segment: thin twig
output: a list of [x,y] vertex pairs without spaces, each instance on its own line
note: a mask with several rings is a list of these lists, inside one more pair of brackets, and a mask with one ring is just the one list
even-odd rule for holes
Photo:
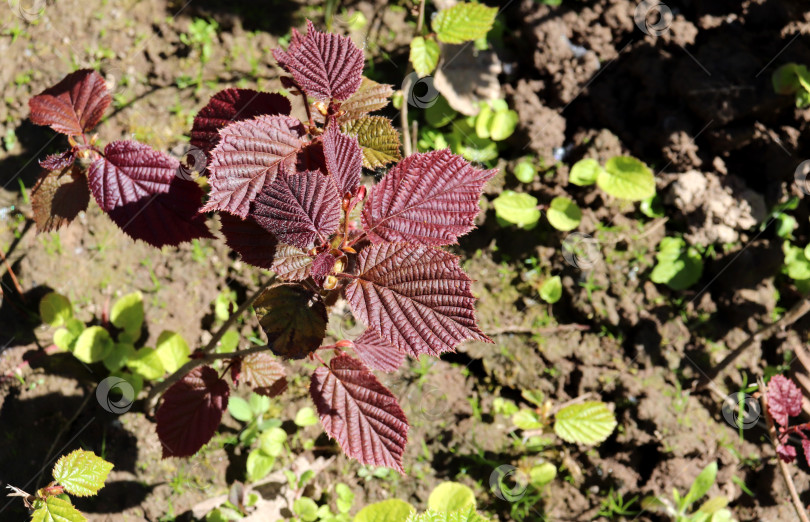
[[702,390],[706,388],[710,382],[724,370],[746,350],[756,343],[764,341],[768,339],[778,331],[785,329],[797,321],[810,311],[810,295],[801,300],[778,320],[754,333],[714,367],[708,370],[693,388],[696,390]]
[[[777,454],[776,459],[781,473],[784,479],[790,494],[795,509],[801,522],[810,522],[807,514],[799,496],[787,465]],[[762,411],[765,415],[767,420],[769,433],[775,451],[777,448],[778,437],[774,421],[768,409],[767,395],[765,391],[764,379],[759,378],[759,386],[762,391],[760,399],[762,407]]]
[[[403,95],[402,106],[400,113],[400,124],[402,129],[403,149],[405,157],[410,156],[413,150],[415,142],[411,140],[410,129],[408,122],[408,107],[410,96],[410,90],[414,87],[411,75],[413,68],[409,59],[405,75],[405,79],[402,85],[402,91]],[[421,0],[420,5],[415,36],[421,36],[424,24],[425,0]]]
[[21,299],[24,303],[26,300],[22,288],[6,257],[5,253],[0,249],[0,257],[4,263],[8,272],[17,291]]

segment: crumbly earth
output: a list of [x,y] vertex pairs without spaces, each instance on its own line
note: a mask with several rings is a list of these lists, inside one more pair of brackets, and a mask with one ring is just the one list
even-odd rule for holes
[[[807,373],[791,355],[807,340],[810,318],[750,349],[706,391],[692,391],[691,384],[751,334],[802,298],[781,272],[781,241],[769,224],[769,209],[793,195],[800,197],[794,243],[804,246],[810,227],[804,193],[793,184],[795,167],[808,156],[810,111],[795,109],[792,97],[775,95],[769,78],[777,66],[789,62],[810,64],[810,12],[797,0],[671,2],[672,23],[662,35],[645,34],[634,21],[635,1],[564,2],[556,8],[531,0],[504,2],[502,39],[496,46],[502,92],[521,118],[518,130],[502,150],[503,173],[488,186],[478,227],[456,249],[475,281],[479,321],[495,344],[469,343],[440,359],[413,360],[395,374],[381,377],[400,399],[412,425],[405,457],[407,476],[371,472],[341,454],[316,425],[298,429],[290,420],[307,404],[308,364],[293,364],[289,391],[271,409],[292,436],[275,469],[287,469],[296,458],[334,457],[302,493],[335,508],[333,484],[345,482],[356,495],[352,514],[367,503],[396,496],[424,509],[431,489],[444,480],[461,481],[475,490],[480,510],[497,520],[548,520],[611,520],[602,505],[613,491],[627,500],[655,495],[686,491],[701,468],[716,460],[720,470],[710,495],[727,497],[737,519],[744,521],[790,521],[796,518],[762,427],[739,431],[724,420],[721,398],[744,387],[743,378],[786,363],[792,372]],[[215,91],[231,85],[276,90],[279,76],[268,51],[307,17],[323,24],[322,3],[292,0],[250,3],[215,0],[88,0],[45,2],[41,14],[12,7],[0,15],[2,151],[0,155],[0,243],[25,294],[17,295],[10,275],[3,269],[0,314],[0,372],[19,376],[0,382],[0,482],[31,490],[46,484],[53,457],[79,447],[96,451],[116,465],[99,497],[76,501],[92,521],[190,520],[193,506],[226,493],[233,483],[244,480],[247,450],[233,441],[244,425],[226,414],[219,435],[192,460],[163,460],[153,424],[140,402],[120,417],[103,410],[93,396],[104,367],[87,368],[65,354],[44,355],[54,333],[37,319],[37,300],[51,289],[69,296],[82,320],[98,317],[116,297],[139,289],[145,296],[148,347],[164,329],[177,331],[194,347],[210,339],[217,295],[233,289],[240,303],[267,275],[237,260],[220,239],[158,250],[125,237],[93,204],[72,226],[40,236],[31,231],[29,193],[40,170],[35,161],[65,145],[54,134],[27,121],[27,100],[77,67],[98,67],[115,91],[114,109],[98,130],[100,142],[132,137],[180,156],[194,115]],[[586,396],[611,403],[620,426],[596,449],[554,441],[539,451],[529,448],[508,417],[496,411],[496,398],[528,406],[520,391],[539,389],[554,406]],[[565,236],[543,221],[533,231],[499,226],[489,203],[501,190],[519,187],[511,167],[528,155],[549,169],[522,187],[545,204],[565,193],[584,209],[579,231],[596,237],[600,256],[584,271],[565,262],[560,248]],[[378,80],[401,86],[406,65],[411,2],[349,1],[334,19],[334,30],[349,32],[366,50]],[[585,156],[603,161],[618,154],[636,155],[655,170],[667,217],[653,219],[593,188],[568,185],[569,166]],[[649,280],[658,241],[676,233],[708,249],[703,276],[691,289],[677,292]],[[558,477],[528,506],[499,499],[489,485],[498,466],[529,466],[544,460],[560,467]],[[201,50],[183,36],[197,17],[218,22],[208,63],[201,64]],[[562,276],[563,298],[552,306],[539,299],[538,286],[549,275]],[[810,492],[806,465],[789,468],[805,504]],[[0,505],[1,520],[26,520],[20,501]],[[250,315],[241,325],[243,347],[258,326]],[[645,511],[626,520],[665,520],[661,514]],[[356,11],[368,20],[364,28],[350,30]],[[332,324],[346,326],[338,308]]]

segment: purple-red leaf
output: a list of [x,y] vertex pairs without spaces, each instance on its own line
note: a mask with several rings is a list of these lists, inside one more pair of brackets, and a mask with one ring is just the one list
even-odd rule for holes
[[472,167],[467,161],[446,149],[425,153],[416,153],[398,163],[370,192],[362,213],[363,226],[373,243],[387,241],[406,241],[429,245],[445,245],[455,243],[458,238],[474,228],[474,219],[480,210],[479,201],[484,185],[498,170],[482,170]]
[[311,246],[317,239],[321,243],[326,242],[331,234],[337,230],[340,218],[340,202],[334,182],[330,177],[316,171],[312,171],[277,177],[275,181],[265,186],[256,198],[251,209],[251,216],[262,226],[277,237],[280,242],[304,248]]
[[397,370],[404,362],[405,357],[403,353],[393,346],[382,339],[373,330],[367,329],[362,335],[353,341],[354,350],[362,361],[369,367],[373,369],[385,372],[392,372]]
[[776,452],[780,459],[786,463],[790,463],[794,461],[797,455],[797,451],[795,447],[791,445],[779,443],[777,446]]
[[223,212],[220,216],[221,222],[221,231],[229,247],[240,255],[243,261],[250,264],[261,268],[272,269],[278,242],[276,237],[259,225],[250,217],[243,219]]
[[802,439],[802,447],[805,457],[806,462],[810,465],[810,440],[806,439]]
[[381,466],[395,469],[403,474],[402,457],[407,442],[408,422],[396,399],[361,362],[345,354],[341,354],[331,359],[329,368],[320,367],[313,372],[310,390],[325,432],[336,440],[345,453],[366,465]]
[[287,387],[287,381],[285,375],[284,367],[267,352],[259,352],[246,356],[241,363],[241,373],[240,378],[251,386],[254,392],[270,397],[274,397],[284,392]]
[[306,94],[321,100],[346,100],[360,87],[364,62],[363,52],[347,37],[317,31],[311,21],[307,21],[307,33],[305,37],[295,39],[286,52],[282,51],[274,54],[280,65],[291,73],[296,82]]
[[208,230],[203,216],[197,213],[201,203],[202,191],[195,182],[182,179],[177,176],[179,161],[140,143],[129,141],[114,141],[105,147],[104,156],[91,165],[88,176],[90,188],[98,204],[125,233],[136,239],[140,239],[154,246],[175,245],[195,238],[213,237]]
[[262,328],[266,334],[273,353],[287,359],[301,359],[317,349],[321,344],[325,335],[327,320],[326,308],[319,294],[299,284],[282,284],[265,290],[255,301],[254,307]]
[[326,163],[329,174],[333,177],[341,197],[348,192],[353,194],[359,187],[363,160],[362,151],[356,137],[346,135],[340,132],[336,126],[331,126],[323,136],[323,144]]
[[229,388],[227,382],[219,378],[217,372],[212,367],[202,366],[193,370],[168,389],[163,396],[162,402],[156,413],[157,432],[163,447],[163,458],[192,456],[212,438],[221,420],[222,414],[227,405],[229,394]]
[[358,254],[358,277],[346,288],[345,293],[355,316],[384,340],[411,356],[417,357],[421,354],[437,355],[454,350],[459,343],[467,339],[492,342],[476,325],[474,305],[475,299],[471,292],[471,281],[459,265],[456,256],[436,248],[404,243],[383,243],[369,246]]
[[309,277],[312,268],[313,258],[305,251],[295,246],[282,244],[277,247],[274,264],[271,268],[276,274],[278,278],[287,281],[301,281]]
[[783,427],[787,427],[789,423],[789,417],[798,416],[802,410],[802,395],[801,391],[795,383],[790,379],[781,375],[774,375],[769,382],[767,386],[767,399],[769,411],[777,424]]
[[259,92],[249,89],[229,88],[221,91],[214,95],[205,107],[200,110],[195,118],[191,133],[190,145],[203,150],[208,156],[219,141],[219,131],[231,123],[239,121],[248,120],[260,115],[290,115],[291,105],[288,99],[281,94]]
[[78,168],[69,166],[62,169],[44,173],[32,190],[32,206],[38,233],[55,230],[71,222],[79,213],[87,208],[90,195],[85,174]]
[[53,154],[48,156],[43,160],[39,161],[40,166],[50,171],[55,171],[64,169],[70,166],[74,163],[75,158],[73,150],[68,150],[61,153]]
[[311,274],[315,282],[319,285],[323,285],[325,279],[332,271],[337,260],[335,256],[328,252],[324,252],[315,257],[312,265]]
[[275,48],[271,52],[281,68],[290,73],[289,67],[288,69],[289,54],[295,52],[303,43],[305,36],[300,33],[296,28],[292,28],[290,41],[287,52],[280,48]]
[[111,98],[103,78],[95,71],[90,69],[83,69],[69,74],[57,84],[29,100],[30,119],[34,124],[49,126],[56,131],[71,136],[80,135],[91,130],[98,124],[111,101]]
[[294,118],[279,115],[271,116],[261,115],[252,120],[241,121],[231,124],[220,131],[220,141],[211,153],[212,159],[209,169],[211,173],[209,180],[211,187],[208,201],[202,211],[222,210],[244,218],[248,215],[251,203],[264,186],[273,182],[279,173],[286,174],[294,170],[297,154],[306,143],[302,140],[304,129],[300,121]]

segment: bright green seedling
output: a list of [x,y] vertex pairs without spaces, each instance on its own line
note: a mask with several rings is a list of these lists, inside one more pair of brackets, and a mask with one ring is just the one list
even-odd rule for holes
[[554,198],[550,203],[547,213],[547,218],[549,222],[555,229],[566,232],[576,229],[578,227],[582,217],[581,209],[569,198],[560,196]]
[[54,346],[68,352],[85,364],[101,363],[113,375],[125,379],[133,388],[135,396],[141,391],[144,382],[158,379],[168,372],[174,372],[189,360],[190,348],[182,336],[170,331],[163,331],[157,339],[155,348],[137,345],[141,338],[144,322],[143,296],[138,292],[125,295],[116,301],[111,308],[108,317],[106,311],[99,320],[93,319],[86,323],[74,317],[74,312],[70,299],[54,292],[45,295],[40,302],[40,316],[45,323],[57,328],[53,335]]
[[656,256],[657,262],[650,275],[651,280],[656,283],[665,284],[674,290],[685,290],[700,280],[703,270],[703,261],[701,255],[696,248],[687,245],[683,238],[671,237],[664,237],[658,247],[658,252]]
[[799,291],[803,293],[810,293],[810,245],[804,248],[793,245],[788,241],[783,242],[784,261],[783,272],[794,281]]
[[810,72],[806,66],[794,63],[788,63],[778,68],[772,75],[772,82],[775,93],[783,95],[795,95],[796,107],[801,108],[807,107],[810,103]]
[[523,183],[530,183],[534,181],[537,175],[537,170],[531,160],[530,157],[519,162],[515,167],[513,173],[518,180]]
[[84,522],[88,519],[72,505],[68,494],[79,497],[94,496],[103,487],[109,473],[113,469],[113,464],[106,461],[91,452],[82,450],[76,450],[58,459],[53,469],[53,481],[47,486],[38,490],[33,496],[14,486],[7,486],[12,492],[8,496],[21,497],[27,508],[33,511],[31,522]]
[[354,518],[353,522],[484,522],[488,520],[476,512],[477,505],[474,492],[467,486],[453,482],[445,482],[438,485],[431,493],[428,500],[428,509],[423,513],[417,513],[416,509],[407,502],[396,499],[387,500],[371,504],[360,510]]
[[509,108],[506,100],[494,100],[489,102],[481,102],[479,112],[475,118],[475,127],[476,135],[482,139],[490,139],[494,141],[503,141],[513,134],[519,120],[517,112]]
[[539,294],[542,299],[548,303],[553,304],[557,302],[562,296],[562,284],[560,276],[553,276],[544,281],[539,290]]
[[254,392],[250,394],[249,401],[235,396],[230,397],[228,403],[228,411],[232,417],[247,424],[238,434],[238,441],[244,448],[251,448],[248,454],[246,466],[246,478],[248,482],[255,482],[265,477],[273,469],[277,458],[283,453],[287,440],[287,434],[281,427],[281,422],[277,417],[280,412],[275,409],[271,412],[271,398]]
[[696,511],[690,513],[692,505],[702,498],[707,495],[712,486],[715,482],[718,469],[717,462],[712,462],[696,477],[687,494],[682,496],[673,488],[673,498],[657,497],[650,496],[643,499],[642,507],[647,510],[656,511],[667,514],[676,522],[736,522],[731,512],[727,507],[729,499],[723,496],[713,497],[703,502]]
[[526,229],[533,229],[537,224],[541,215],[539,208],[537,199],[529,194],[516,192],[511,190],[505,190],[492,202],[495,209],[497,220],[503,226],[508,226],[513,224]]
[[608,160],[604,166],[600,166],[596,160],[588,158],[574,164],[569,175],[569,180],[573,185],[586,186],[596,183],[605,193],[617,198],[633,201],[641,201],[653,197],[656,192],[654,174],[644,163],[635,158],[627,156],[616,156]]
[[553,431],[558,437],[566,442],[588,445],[597,445],[605,441],[613,432],[617,424],[615,416],[606,403],[599,401],[590,401],[566,405],[553,414],[554,407],[550,401],[545,400],[541,392],[523,391],[522,396],[534,405],[534,409],[523,407],[512,416],[512,422],[518,428],[532,435],[540,435],[549,433]]

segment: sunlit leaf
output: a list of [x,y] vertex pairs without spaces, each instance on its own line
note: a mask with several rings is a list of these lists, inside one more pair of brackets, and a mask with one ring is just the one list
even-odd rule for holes
[[54,480],[59,484],[64,487],[65,491],[74,496],[87,496],[94,495],[103,487],[109,473],[113,468],[113,464],[97,456],[93,452],[82,450],[76,450],[61,457],[54,466],[53,473]]

